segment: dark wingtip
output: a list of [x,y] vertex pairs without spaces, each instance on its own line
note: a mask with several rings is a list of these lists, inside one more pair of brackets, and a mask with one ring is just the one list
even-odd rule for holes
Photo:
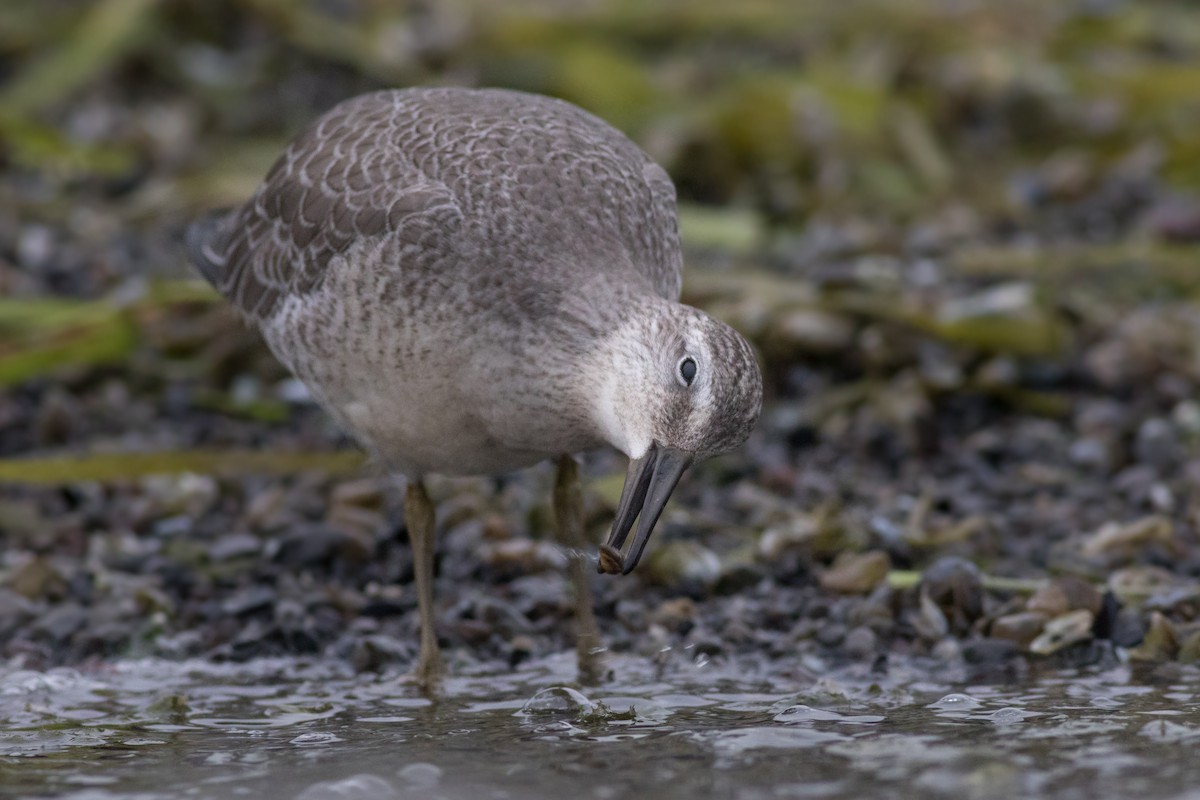
[[219,289],[223,281],[226,264],[220,240],[228,215],[228,211],[218,211],[210,214],[190,224],[184,232],[184,247],[189,260],[207,281]]

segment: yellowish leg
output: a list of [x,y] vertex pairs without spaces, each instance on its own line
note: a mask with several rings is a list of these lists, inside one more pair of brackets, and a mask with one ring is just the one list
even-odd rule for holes
[[434,618],[434,593],[435,509],[423,484],[420,480],[412,480],[407,486],[405,498],[405,517],[414,563],[414,573],[417,586],[420,621],[420,641],[419,660],[415,677],[420,686],[426,691],[436,690],[442,671],[442,664],[436,636]]
[[558,460],[554,499],[554,505],[557,522],[557,533],[560,543],[568,553],[568,570],[575,596],[575,613],[576,643],[579,678],[582,683],[596,683],[601,673],[600,641],[593,609],[593,599],[585,563],[584,551],[587,545],[583,525],[583,506],[578,464],[572,456],[564,455]]

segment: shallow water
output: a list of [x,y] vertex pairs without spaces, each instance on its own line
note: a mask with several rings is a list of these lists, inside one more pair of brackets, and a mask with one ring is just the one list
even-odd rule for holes
[[1150,683],[1136,682],[1127,666],[1096,673],[1056,672],[1015,686],[970,685],[933,667],[892,667],[883,679],[862,668],[837,669],[813,661],[789,671],[691,661],[685,654],[665,654],[661,660],[613,659],[615,678],[600,688],[570,688],[571,661],[564,657],[502,675],[451,677],[441,700],[431,704],[396,675],[353,675],[342,665],[281,660],[238,665],[144,661],[117,662],[99,671],[0,669],[0,796],[89,800],[183,798],[533,798],[841,798],[907,795],[927,797],[1200,797],[1200,676],[1185,673]]

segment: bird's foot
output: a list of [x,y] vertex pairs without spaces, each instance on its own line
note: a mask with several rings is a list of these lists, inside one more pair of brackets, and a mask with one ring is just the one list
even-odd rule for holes
[[444,672],[444,666],[440,657],[426,658],[422,656],[412,670],[401,677],[401,682],[416,685],[423,695],[434,695],[439,692]]
[[577,651],[577,680],[581,685],[594,686],[603,682],[606,670],[606,663],[603,656],[605,649],[600,647],[590,647],[585,648],[581,646]]

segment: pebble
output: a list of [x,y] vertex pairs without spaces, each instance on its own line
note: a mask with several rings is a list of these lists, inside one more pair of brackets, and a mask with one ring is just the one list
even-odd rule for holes
[[254,530],[267,531],[275,530],[286,524],[287,519],[285,509],[287,494],[283,487],[273,486],[254,494],[245,511],[244,516],[245,523]]
[[66,595],[67,581],[63,574],[46,558],[39,556],[30,560],[10,573],[6,581],[7,587],[23,597],[34,600],[40,599],[55,600],[61,599]]
[[536,642],[531,636],[521,634],[512,637],[509,643],[510,652],[509,659],[509,664],[510,668],[514,668],[524,661],[531,657],[536,650]]
[[1047,614],[1035,611],[1026,611],[1002,616],[993,621],[990,628],[990,637],[1011,642],[1022,648],[1027,649],[1034,639],[1041,634],[1049,618]]
[[863,660],[875,657],[878,647],[878,637],[870,627],[860,626],[849,631],[846,635],[843,644],[848,656],[855,659]]
[[153,504],[152,514],[156,517],[181,516],[193,519],[201,515],[215,503],[219,493],[216,481],[210,476],[186,473],[179,475],[156,475],[142,479],[146,496]]
[[853,320],[842,315],[815,309],[795,309],[777,316],[767,332],[767,346],[777,351],[778,357],[793,360],[809,355],[826,355],[842,352],[850,346],[855,337],[856,326]]
[[969,663],[977,665],[1003,665],[1020,655],[1019,647],[1017,643],[1007,639],[991,637],[969,640],[963,647],[963,658]]
[[956,630],[964,630],[975,620],[982,616],[984,591],[979,570],[971,561],[958,557],[942,557],[925,570],[920,586],[929,599],[941,609],[949,624]]
[[73,634],[84,626],[88,620],[87,610],[72,601],[52,608],[37,618],[32,624],[31,629],[35,636],[44,637],[56,642],[64,642]]
[[1180,663],[1191,664],[1195,663],[1200,660],[1200,630],[1193,629],[1183,634],[1179,644],[1179,650],[1177,655],[1177,659]]
[[275,602],[277,594],[274,589],[264,586],[253,586],[228,596],[220,606],[223,613],[235,616],[242,616],[251,614],[271,607]]
[[816,632],[815,639],[822,645],[826,647],[835,647],[842,644],[846,636],[846,626],[840,622],[828,621],[819,626]]
[[1155,662],[1172,660],[1179,651],[1179,636],[1175,625],[1160,612],[1155,611],[1151,613],[1142,641],[1129,651],[1129,657],[1134,660]]
[[1094,617],[1099,614],[1102,603],[1102,594],[1090,583],[1074,576],[1064,576],[1041,584],[1026,603],[1026,609],[1031,612],[1037,612],[1048,617],[1059,617],[1071,611],[1086,610]]
[[393,664],[409,662],[413,657],[415,650],[413,644],[387,635],[377,634],[356,638],[350,659],[355,669],[360,672],[380,672]]
[[667,540],[660,543],[646,558],[644,566],[638,568],[648,581],[670,588],[706,588],[715,584],[721,573],[721,564],[719,558],[712,550],[697,542],[690,540]]
[[1129,608],[1122,608],[1118,613],[1111,632],[1111,640],[1117,647],[1131,648],[1142,642],[1148,629],[1148,623],[1141,612]]
[[211,546],[208,551],[210,559],[217,563],[239,558],[257,556],[263,548],[262,540],[258,537],[247,533],[232,533],[217,539]]
[[950,633],[950,624],[940,606],[932,601],[924,590],[918,593],[918,608],[907,611],[906,616],[918,638],[926,642],[933,642],[945,637]]
[[37,606],[24,596],[10,589],[0,587],[0,641],[5,640],[25,625],[35,616]]
[[1077,439],[1071,444],[1068,454],[1070,461],[1078,466],[1088,469],[1104,472],[1111,470],[1115,460],[1112,445],[1106,440],[1099,437],[1090,436]]
[[335,485],[330,493],[330,504],[334,506],[343,505],[350,505],[378,511],[382,509],[384,499],[381,479],[373,477],[340,483]]
[[547,541],[524,538],[513,538],[486,542],[478,548],[480,560],[502,575],[524,575],[545,571],[562,571],[567,565],[567,556],[561,548]]
[[697,616],[697,610],[695,602],[690,597],[679,597],[666,600],[659,605],[650,615],[650,622],[664,626],[670,630],[679,634],[686,634],[693,626]]
[[334,559],[351,540],[345,532],[320,524],[306,524],[295,528],[277,541],[273,557],[275,561],[291,569],[322,566]]
[[964,659],[962,647],[959,641],[952,637],[945,637],[934,644],[930,652],[933,657],[941,661],[950,663],[960,661]]
[[1174,468],[1182,461],[1183,451],[1180,442],[1180,435],[1171,422],[1165,419],[1154,417],[1146,420],[1139,426],[1134,445],[1135,456],[1137,460],[1163,470]]
[[819,580],[822,587],[826,590],[851,594],[867,594],[884,582],[892,564],[886,552],[879,550],[874,550],[863,553],[841,553],[827,571],[821,574]]

